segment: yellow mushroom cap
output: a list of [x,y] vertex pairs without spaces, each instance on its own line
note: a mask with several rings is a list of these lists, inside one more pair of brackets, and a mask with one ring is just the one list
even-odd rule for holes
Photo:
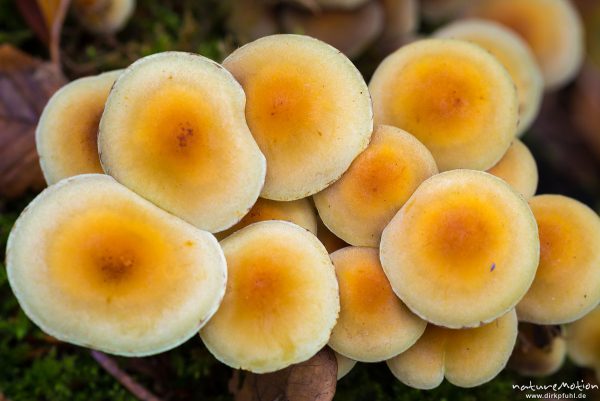
[[46,182],[50,185],[70,176],[89,173],[103,173],[98,153],[97,137],[98,133],[98,126],[109,91],[122,70],[117,70],[94,76],[81,78],[69,83],[54,94],[44,108],[36,130],[36,144],[41,166]]
[[489,173],[502,179],[510,185],[525,198],[528,199],[534,196],[537,189],[538,181],[538,171],[536,162],[528,148],[519,140],[515,139],[501,160],[495,166],[488,170]]
[[353,369],[357,362],[357,361],[351,359],[334,351],[335,356],[337,364],[337,380],[339,380],[345,376]]
[[311,195],[323,189],[341,176],[358,154],[367,147],[373,129],[371,101],[367,87],[360,73],[346,57],[334,48],[316,39],[299,35],[273,35],[252,42],[233,52],[224,62],[224,66],[231,71],[244,88],[247,97],[246,114],[248,125],[268,163],[267,176],[261,196],[272,200],[295,200]]
[[508,27],[518,33],[529,45],[535,55],[543,74],[546,88],[553,89],[563,85],[574,77],[582,64],[584,53],[584,44],[582,23],[577,12],[569,0],[483,0],[474,3],[468,12],[469,16],[475,16],[496,21]]
[[330,231],[324,224],[320,218],[318,218],[317,225],[317,236],[320,242],[324,245],[326,249],[330,254],[336,251],[349,245]]
[[519,124],[517,134],[521,135],[527,130],[538,115],[543,95],[544,85],[542,74],[532,53],[526,42],[510,29],[491,21],[470,19],[472,20],[458,20],[442,28],[435,33],[435,37],[446,38],[451,38],[469,41],[484,48],[497,58],[507,70],[516,86],[519,103]]
[[161,210],[105,175],[89,174],[65,179],[43,191],[25,210],[17,221],[9,237],[7,248],[7,271],[10,284],[23,310],[42,330],[61,340],[115,354],[134,356],[155,354],[172,348],[192,337],[216,310],[225,292],[226,272],[225,258],[214,237]]
[[425,330],[426,322],[414,315],[398,298],[394,293],[382,269],[376,248],[358,247],[346,247],[331,254],[339,284],[341,309],[338,320],[331,334],[329,345],[335,351],[354,360],[365,362],[376,362],[386,360],[404,351],[414,344]]
[[570,359],[579,366],[592,368],[596,370],[597,375],[600,377],[600,307],[597,307],[580,319],[566,326],[566,331],[567,351]]
[[478,46],[464,41],[449,39],[427,39],[414,42],[399,49],[386,58],[376,70],[370,83],[370,89],[373,102],[375,123],[396,126],[409,132],[422,142],[432,153],[441,171],[462,168],[485,170],[493,166],[507,150],[516,132],[518,121],[518,101],[515,87],[506,69],[490,54]]
[[526,295],[517,306],[518,320],[540,324],[564,324],[580,318],[594,308],[600,301],[600,218],[592,209],[573,199],[559,195],[538,195],[529,200],[529,204],[537,222],[539,231],[540,259],[534,281]]
[[327,343],[339,312],[338,286],[333,266],[326,250],[313,234],[294,224],[281,221],[263,221],[248,226],[231,235],[221,242],[228,266],[228,281],[226,293],[220,308],[211,320],[200,332],[203,341],[216,358],[229,366],[259,373],[271,372],[309,359]]
[[376,127],[369,145],[354,161],[341,178],[329,187],[313,196],[319,215],[327,227],[340,238],[354,246],[378,246],[383,229],[421,183],[438,172],[434,159],[426,147],[410,134],[398,128],[382,125]]
[[245,97],[242,88],[224,68],[204,57],[183,52],[165,52],[141,58],[126,69],[116,82],[109,96],[100,123],[99,146],[103,168],[118,181],[162,208],[198,227],[213,232],[222,231],[237,223],[254,204],[263,186],[267,163],[250,133],[244,117]]
[[217,239],[222,239],[243,228],[249,225],[260,221],[273,220],[281,220],[290,222],[298,225],[316,235],[317,231],[317,217],[313,206],[308,197],[294,201],[284,202],[270,200],[262,198],[258,198],[258,200],[246,215],[235,225],[229,229],[216,234]]
[[566,354],[566,342],[559,326],[555,326],[558,333],[550,337],[546,333],[549,331],[548,326],[540,326],[527,323],[520,323],[517,344],[508,363],[509,367],[524,376],[543,377],[551,375],[555,373],[560,369],[564,362]]
[[513,310],[492,322],[477,328],[454,330],[428,325],[422,337],[417,341],[415,345],[403,353],[387,361],[388,366],[396,378],[408,386],[420,389],[432,389],[440,385],[444,377],[451,383],[460,387],[474,387],[490,381],[505,367],[515,343],[517,336],[517,318]]
[[473,327],[492,321],[514,307],[524,295],[533,280],[539,259],[539,244],[535,220],[525,200],[503,181],[487,173],[469,170],[454,170],[431,177],[424,182],[392,220],[383,232],[380,251],[381,262],[395,292],[410,309],[424,319],[437,325],[453,328]]
[[136,4],[136,0],[108,0],[104,1],[97,1],[93,2],[85,1],[74,1],[74,10],[76,15],[85,29],[93,33],[100,34],[110,34],[118,32],[124,27],[131,17],[135,9]]

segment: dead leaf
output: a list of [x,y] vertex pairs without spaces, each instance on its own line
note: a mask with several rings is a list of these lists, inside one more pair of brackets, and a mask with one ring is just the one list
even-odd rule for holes
[[56,65],[36,59],[20,51],[9,45],[0,45],[0,196],[10,198],[19,196],[28,189],[41,189],[44,185],[44,180],[39,166],[38,157],[35,147],[35,130],[40,114],[51,95],[66,82],[64,77]]
[[337,381],[337,362],[334,354],[329,348],[324,348],[312,358],[306,361],[276,372],[264,374],[256,374],[245,372],[235,371],[230,383],[230,391],[235,395],[235,401],[331,401],[334,397]]
[[51,60],[58,65],[60,58],[60,37],[64,20],[71,0],[18,0],[17,5],[26,22],[38,37],[49,49]]

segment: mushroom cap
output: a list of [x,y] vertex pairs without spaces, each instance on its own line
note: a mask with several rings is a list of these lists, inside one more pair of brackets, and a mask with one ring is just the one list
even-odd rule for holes
[[51,185],[65,178],[80,174],[95,173],[103,173],[98,152],[97,136],[99,123],[110,89],[123,70],[117,70],[94,76],[86,77],[75,80],[67,84],[54,94],[45,106],[36,129],[36,146],[40,159],[40,163],[46,182]]
[[560,195],[538,195],[528,201],[537,222],[539,231],[540,259],[534,281],[527,293],[517,306],[518,320],[539,324],[563,324],[579,319],[594,308],[600,301],[600,218],[592,209],[576,200]]
[[520,323],[517,344],[508,363],[509,367],[524,376],[537,377],[544,377],[549,376],[555,373],[560,369],[564,362],[566,354],[566,342],[564,336],[559,334],[549,338],[543,338],[543,332],[547,326],[539,326],[527,323]]
[[243,228],[249,225],[260,221],[273,220],[281,220],[290,222],[298,225],[316,235],[317,233],[317,217],[313,206],[308,197],[294,201],[284,202],[270,200],[262,198],[259,198],[252,208],[236,225],[227,230],[216,234],[217,239],[222,239]]
[[408,386],[419,389],[428,390],[438,387],[442,382],[444,378],[445,368],[446,334],[447,330],[437,326],[431,325],[427,325],[424,333],[411,348],[386,362],[390,370],[395,377],[403,383]]
[[121,30],[129,20],[135,10],[136,4],[136,0],[106,0],[108,1],[90,2],[81,1],[74,3],[74,10],[77,17],[86,30],[96,34],[112,34]]
[[395,292],[410,309],[424,319],[437,325],[453,328],[475,327],[493,320],[512,309],[527,291],[534,277],[539,257],[539,244],[535,220],[525,200],[503,181],[487,173],[469,170],[454,170],[431,177],[422,184],[384,230],[381,242],[380,255],[383,268]]
[[486,0],[473,3],[467,12],[469,16],[475,16],[496,21],[510,28],[520,35],[529,45],[535,56],[544,76],[545,85],[547,89],[554,89],[563,85],[574,77],[582,64],[584,53],[584,44],[582,23],[578,14],[573,5],[567,0]]
[[340,249],[348,246],[349,244],[345,242],[330,231],[324,224],[320,218],[318,218],[317,225],[317,236],[320,241],[325,247],[330,254]]
[[301,33],[321,40],[340,50],[349,57],[353,58],[361,54],[381,34],[384,24],[384,13],[382,5],[376,1],[371,1],[355,9],[349,10],[345,9],[327,10],[316,12],[289,7],[282,10],[281,19],[285,31],[292,33]]
[[207,347],[216,358],[229,366],[259,373],[271,372],[308,359],[318,352],[328,341],[340,309],[338,287],[334,269],[326,250],[313,234],[294,224],[281,221],[263,221],[245,227],[220,242],[227,260],[229,278],[225,296],[219,309],[208,324],[199,332]]
[[411,312],[394,293],[382,269],[376,248],[358,247],[347,247],[330,254],[335,267],[340,293],[340,314],[329,341],[329,346],[335,351],[352,359],[363,362],[377,362],[387,360],[411,347],[423,333],[427,324]]
[[581,318],[571,323],[566,326],[566,334],[567,350],[569,357],[576,365],[596,369],[597,373],[600,368],[600,307],[597,307]]
[[89,174],[65,179],[43,191],[25,210],[17,221],[9,237],[7,248],[7,272],[11,287],[27,316],[46,333],[63,341],[120,355],[139,356],[154,354],[173,348],[192,337],[216,310],[225,292],[226,272],[225,259],[215,237],[158,208],[105,175]]
[[98,140],[102,166],[106,172],[126,186],[162,208],[198,227],[213,232],[222,231],[237,223],[255,203],[262,188],[266,171],[265,159],[251,135],[244,117],[245,97],[242,88],[224,68],[204,57],[182,52],[164,52],[139,59],[126,69],[116,82],[108,98],[101,120]]
[[460,387],[475,387],[491,380],[505,367],[515,343],[517,336],[517,319],[514,310],[488,324],[475,328],[454,330],[428,325],[422,337],[417,341],[415,345],[403,353],[387,361],[388,366],[396,378],[408,386],[420,389],[432,389],[440,385],[444,377],[451,383]]
[[486,172],[502,179],[510,185],[526,199],[529,199],[534,196],[537,189],[538,181],[538,171],[536,161],[528,148],[519,139],[515,139],[501,160],[493,167]]
[[507,70],[516,86],[519,103],[519,122],[517,135],[522,135],[531,125],[539,113],[544,89],[544,82],[541,71],[537,64],[535,57],[526,42],[514,32],[507,28],[492,21],[469,19],[456,21],[436,31],[435,36],[442,38],[452,38],[471,42],[482,47],[498,59]]
[[373,102],[375,123],[396,126],[409,132],[422,142],[432,153],[441,171],[462,168],[485,170],[493,166],[507,150],[516,132],[518,121],[518,105],[516,89],[506,69],[490,54],[480,47],[468,42],[450,39],[427,39],[414,42],[399,49],[386,58],[375,71],[370,83],[370,89]]
[[224,66],[230,70],[244,88],[247,97],[246,118],[251,131],[266,157],[268,165],[266,181],[261,196],[269,199],[286,201],[298,199],[311,195],[323,189],[340,177],[359,153],[367,147],[373,129],[371,100],[367,87],[361,75],[351,62],[336,49],[316,39],[300,35],[273,35],[256,40],[234,51],[224,62]]
[[426,147],[410,134],[396,127],[381,125],[376,127],[369,145],[353,162],[350,167],[339,180],[327,188],[313,196],[318,213],[327,227],[340,238],[352,245],[378,247],[383,230],[396,213],[424,180],[438,173],[434,158]]
[[339,380],[345,376],[353,369],[357,362],[357,361],[351,359],[334,351],[334,353],[337,363],[337,380]]

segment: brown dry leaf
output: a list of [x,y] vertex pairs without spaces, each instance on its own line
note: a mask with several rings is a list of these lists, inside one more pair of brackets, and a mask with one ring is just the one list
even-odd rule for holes
[[10,198],[19,196],[28,189],[41,189],[44,185],[44,180],[39,166],[37,153],[35,147],[35,129],[40,115],[51,94],[67,82],[56,65],[36,59],[20,51],[9,45],[0,45],[0,197]]
[[60,36],[65,17],[71,0],[18,0],[17,5],[26,22],[42,42],[49,48],[51,60],[58,65],[60,57]]
[[306,361],[276,372],[264,374],[242,373],[236,370],[230,382],[230,391],[235,395],[235,401],[331,401],[334,397],[337,381],[337,362],[334,354],[329,348],[324,348],[312,358]]

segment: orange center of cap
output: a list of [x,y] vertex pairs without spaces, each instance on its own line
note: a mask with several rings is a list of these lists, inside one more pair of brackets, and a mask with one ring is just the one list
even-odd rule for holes
[[395,125],[406,130],[414,135],[427,145],[443,146],[462,141],[481,131],[483,122],[490,111],[488,106],[490,98],[489,89],[483,73],[473,63],[466,63],[457,55],[445,55],[437,54],[422,57],[407,65],[397,73],[389,93],[390,117]]

